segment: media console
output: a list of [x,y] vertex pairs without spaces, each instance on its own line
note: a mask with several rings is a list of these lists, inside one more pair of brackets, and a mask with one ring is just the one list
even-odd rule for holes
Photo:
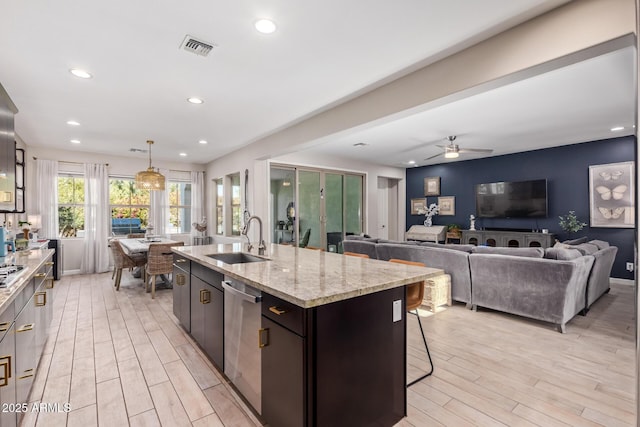
[[498,247],[536,247],[545,248],[552,247],[555,242],[555,235],[550,233],[530,232],[495,230],[462,230],[462,244],[482,245]]

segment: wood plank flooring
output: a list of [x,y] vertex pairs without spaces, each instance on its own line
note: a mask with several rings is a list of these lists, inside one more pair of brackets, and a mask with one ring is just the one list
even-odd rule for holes
[[[586,317],[578,316],[568,324],[566,334],[557,333],[551,325],[487,310],[470,311],[460,304],[439,308],[437,314],[420,311],[435,367],[434,374],[408,389],[408,415],[397,427],[466,426],[635,426],[635,330],[634,287],[614,284],[612,290],[594,305]],[[30,398],[33,403],[70,403],[71,412],[29,412],[23,420],[22,426],[198,426],[252,427],[261,425],[191,339],[178,325],[172,313],[172,291],[159,291],[154,301],[144,292],[140,282],[124,271],[120,292],[112,287],[111,273],[63,277],[55,286],[54,318],[45,350],[39,366]],[[408,377],[415,378],[426,368],[426,356],[415,316],[408,317]]]

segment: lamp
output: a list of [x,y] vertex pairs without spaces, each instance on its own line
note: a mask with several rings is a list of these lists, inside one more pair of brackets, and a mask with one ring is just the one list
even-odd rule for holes
[[162,191],[165,190],[165,178],[157,169],[152,167],[151,160],[151,145],[155,142],[151,140],[147,140],[147,144],[149,145],[149,166],[146,171],[142,171],[137,173],[135,179],[135,185],[137,189],[156,190]]
[[444,157],[447,158],[458,158],[459,156],[459,149],[458,145],[454,144],[449,145],[445,147],[445,152]]

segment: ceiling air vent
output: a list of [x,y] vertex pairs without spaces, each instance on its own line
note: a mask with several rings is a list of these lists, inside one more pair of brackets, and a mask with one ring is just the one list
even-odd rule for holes
[[182,48],[187,51],[201,56],[207,56],[216,45],[211,43],[204,42],[195,38],[191,36],[187,35],[183,41],[181,47]]
[[132,152],[137,153],[135,152],[143,153],[147,153],[147,151],[146,149],[130,148],[129,151]]

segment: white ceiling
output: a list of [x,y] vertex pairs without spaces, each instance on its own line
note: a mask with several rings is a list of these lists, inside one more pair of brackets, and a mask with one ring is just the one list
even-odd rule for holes
[[[188,0],[181,3],[152,0],[96,2],[76,0],[49,1],[41,0],[11,2],[3,0],[0,33],[0,81],[21,111],[16,117],[16,131],[28,145],[128,156],[131,148],[146,148],[145,140],[154,138],[153,158],[203,164],[308,116],[471,45],[562,4],[568,0],[449,0],[349,1],[325,0],[321,2]],[[605,135],[609,125],[633,123],[633,65],[633,49],[628,49],[434,109],[317,146],[314,150],[399,166],[412,159],[417,161],[436,153],[434,146],[411,150],[418,145],[456,134],[461,148],[490,146],[497,154],[581,141],[587,135]],[[206,59],[178,49],[187,34],[218,45]],[[254,20],[271,17],[279,27],[273,35],[261,35],[252,28]],[[87,69],[95,76],[89,80],[78,80],[67,71],[75,67]],[[206,102],[198,107],[185,102],[189,96],[200,96]],[[355,141],[370,144],[356,151],[352,145]],[[72,128],[65,123],[72,118],[82,124]],[[82,144],[70,144],[70,139],[80,139]],[[197,143],[200,139],[210,141],[206,146]]]

